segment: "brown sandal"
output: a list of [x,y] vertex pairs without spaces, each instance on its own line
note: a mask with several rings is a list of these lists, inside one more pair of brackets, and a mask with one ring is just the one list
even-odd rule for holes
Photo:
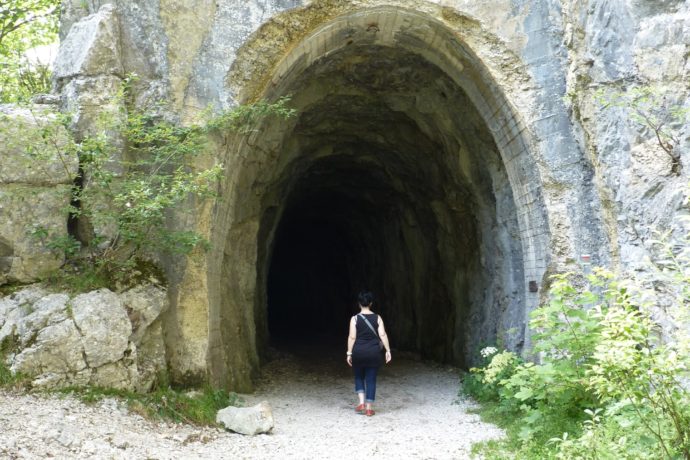
[[367,409],[369,410],[366,410],[365,415],[368,416],[373,416],[375,413],[375,411],[371,409]]
[[357,406],[356,405],[355,411],[356,413],[363,414],[365,413],[365,404],[361,404]]

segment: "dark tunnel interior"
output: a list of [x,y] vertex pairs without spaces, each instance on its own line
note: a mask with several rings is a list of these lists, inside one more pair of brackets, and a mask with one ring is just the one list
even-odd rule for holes
[[[345,340],[349,318],[358,311],[355,298],[358,291],[366,289],[382,292],[383,277],[375,272],[386,267],[379,262],[385,258],[385,246],[395,221],[395,193],[382,185],[371,171],[352,169],[348,171],[347,158],[340,158],[342,164],[338,165],[338,159],[330,159],[319,166],[322,172],[311,174],[319,179],[300,188],[288,206],[277,232],[275,247],[268,278],[268,307],[269,331],[272,338],[341,343]],[[383,315],[386,307],[382,297],[376,301],[376,310]]]

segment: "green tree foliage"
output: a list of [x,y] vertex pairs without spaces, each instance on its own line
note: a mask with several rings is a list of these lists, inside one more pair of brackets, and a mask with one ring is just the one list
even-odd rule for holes
[[683,102],[676,100],[674,95],[669,93],[668,89],[646,85],[622,90],[601,89],[595,92],[595,99],[605,108],[611,107],[625,110],[629,119],[639,127],[649,131],[661,149],[669,158],[671,162],[671,172],[676,175],[680,174],[683,166],[681,160],[682,155],[681,148],[682,144],[681,139],[682,128],[686,125],[690,111]]
[[[200,202],[215,195],[224,167],[206,154],[207,140],[217,134],[248,132],[257,120],[267,117],[291,117],[295,111],[287,106],[288,98],[283,98],[273,103],[262,101],[205,117],[203,122],[183,126],[166,120],[160,115],[161,111],[130,107],[120,113],[104,117],[95,133],[79,141],[64,134],[72,122],[66,114],[51,119],[35,117],[41,134],[39,144],[26,147],[25,153],[33,164],[53,163],[65,166],[60,176],[71,176],[70,166],[75,158],[79,158],[79,175],[74,186],[68,213],[81,230],[66,236],[55,236],[41,226],[28,230],[38,243],[68,259],[68,264],[56,281],[67,281],[67,286],[82,290],[103,286],[116,287],[137,281],[132,277],[159,254],[188,254],[197,247],[208,248],[208,242],[192,229],[180,229],[169,221],[170,213],[184,203]],[[130,83],[128,79],[118,100],[125,101]]]
[[0,5],[0,102],[11,102],[24,101],[36,94],[47,92],[50,88],[50,70],[45,63],[32,63],[25,57],[28,49],[57,42],[58,19],[60,0],[1,0]]

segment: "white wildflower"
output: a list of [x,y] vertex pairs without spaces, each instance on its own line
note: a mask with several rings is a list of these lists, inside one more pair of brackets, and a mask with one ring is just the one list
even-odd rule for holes
[[484,347],[480,352],[480,355],[481,353],[482,357],[487,358],[493,355],[498,352],[497,348],[493,347]]

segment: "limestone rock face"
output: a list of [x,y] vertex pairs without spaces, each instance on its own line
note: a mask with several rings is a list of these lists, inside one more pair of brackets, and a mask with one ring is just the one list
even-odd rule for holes
[[[119,295],[104,289],[72,297],[63,293],[53,294],[36,285],[0,299],[0,345],[9,352],[7,360],[11,370],[31,377],[34,386],[51,388],[69,385],[82,385],[87,384],[143,391],[148,390],[155,380],[156,374],[165,368],[165,355],[159,323],[158,315],[167,308],[164,289],[149,285],[138,287]],[[133,310],[131,306],[146,313],[146,320],[129,320]]]
[[122,303],[128,313],[132,328],[130,340],[137,344],[141,342],[145,335],[152,327],[162,312],[166,310],[168,302],[166,292],[153,285],[149,284],[135,287],[121,294]]
[[81,333],[84,346],[85,358],[90,368],[97,368],[107,363],[115,362],[121,359],[127,347],[132,326],[122,305],[120,298],[114,293],[106,289],[79,295],[71,301],[72,310],[74,323]]
[[[190,122],[208,107],[220,110],[251,100],[289,95],[299,115],[288,121],[272,118],[245,137],[209,144],[208,155],[227,166],[217,202],[175,210],[174,223],[205,236],[216,249],[197,258],[168,258],[174,309],[164,325],[172,372],[179,381],[210,377],[214,384],[248,390],[272,326],[291,316],[289,308],[270,310],[270,279],[296,279],[284,291],[318,273],[310,285],[299,286],[305,297],[331,305],[329,323],[346,322],[353,286],[368,285],[383,296],[383,314],[398,346],[441,361],[471,365],[480,344],[500,341],[515,351],[530,349],[529,312],[545,298],[550,273],[580,270],[582,260],[627,271],[645,271],[644,260],[651,258],[655,228],[686,232],[673,222],[687,211],[686,192],[690,168],[690,122],[678,119],[667,122],[683,167],[676,169],[648,126],[635,120],[633,107],[603,103],[600,96],[654,87],[668,108],[689,108],[690,4],[681,0],[579,1],[467,0],[195,0],[85,2],[63,1],[62,29],[63,45],[55,74],[63,110],[75,114],[74,131],[80,136],[95,132],[99,115],[120,113],[122,107],[110,102],[126,73],[140,75],[131,95],[134,105],[166,100],[165,117]],[[22,225],[14,225],[22,206],[40,209],[49,196],[32,199],[24,183],[11,198],[0,183],[0,207],[9,202],[15,211],[0,215],[0,276],[31,277],[23,267]],[[157,354],[163,328],[154,313],[133,305],[125,306],[132,328],[128,358],[141,363],[142,352]],[[281,249],[294,247],[306,236],[326,248],[311,255],[326,268],[344,260],[342,268],[329,274],[317,264],[307,273],[295,273],[294,257],[275,258]],[[329,222],[314,234],[294,222]],[[120,368],[109,363],[102,375],[120,375]],[[343,239],[342,249],[333,249],[333,241]]]
[[152,285],[145,285],[136,287],[121,294],[121,300],[131,322],[132,332],[129,339],[137,348],[136,361],[139,378],[139,390],[144,391],[149,390],[159,371],[166,368],[166,355],[161,316],[168,308],[168,299],[166,291]]
[[62,79],[79,75],[85,76],[104,75],[110,74],[123,76],[123,68],[120,59],[121,54],[119,36],[119,24],[112,5],[106,4],[96,13],[74,24],[61,45],[54,67],[54,78]]
[[0,108],[0,284],[10,281],[29,282],[57,268],[62,264],[63,256],[46,247],[46,243],[54,238],[66,237],[67,232],[67,207],[71,197],[71,184],[78,171],[78,157],[67,149],[69,138],[65,130],[55,119],[55,114],[44,106],[18,107],[6,105]]
[[[687,118],[674,116],[672,112],[690,109],[690,95],[687,84],[690,73],[690,61],[686,58],[690,45],[690,6],[687,2],[669,1],[648,2],[637,1],[626,3],[591,2],[583,4],[573,3],[565,12],[564,19],[573,33],[568,49],[571,65],[566,75],[569,93],[576,96],[573,100],[574,113],[588,139],[585,147],[595,162],[595,182],[607,205],[602,211],[613,239],[617,244],[612,251],[626,271],[646,271],[646,259],[654,257],[651,240],[656,239],[655,232],[670,230],[682,237],[686,232],[675,217],[685,213],[690,153],[690,125]],[[664,132],[673,138],[673,153],[679,156],[682,167],[675,171],[669,154],[662,149],[652,127],[638,116],[632,96],[640,90],[651,90],[650,102],[637,107],[665,122]],[[612,95],[625,97],[625,104],[606,104]],[[628,83],[621,84],[620,79],[627,79]]]
[[241,408],[230,406],[217,412],[216,422],[221,424],[227,429],[241,434],[250,435],[255,435],[270,432],[274,426],[274,421],[270,404],[266,400],[255,406],[247,408]]
[[84,346],[79,333],[73,321],[63,320],[39,330],[30,345],[15,356],[11,363],[11,371],[36,376],[34,383],[38,387],[56,385],[60,383],[73,384],[81,384],[89,382],[84,372],[87,368],[87,364],[84,359]]
[[[84,139],[90,136],[106,135],[111,149],[111,161],[105,163],[104,167],[119,178],[124,169],[122,163],[125,140],[115,127],[124,117],[125,111],[120,93],[125,73],[122,61],[121,32],[120,13],[111,3],[86,5],[82,2],[63,2],[63,41],[55,63],[54,76],[55,86],[60,92],[60,109],[71,115],[71,130],[76,139]],[[116,233],[116,225],[112,220],[88,222],[97,234],[106,238],[105,245]],[[88,190],[92,186],[91,177],[83,177],[83,187]],[[91,232],[83,232],[79,236],[81,241],[89,242]],[[107,207],[109,203],[100,203],[94,206]]]
[[[69,142],[68,133],[57,123],[55,114],[50,112],[47,107],[38,105],[27,107],[0,105],[0,145],[2,145],[2,168],[0,168],[0,183],[8,184],[17,183],[39,186],[53,186],[70,183],[77,173],[78,161],[76,155],[66,155],[65,149]],[[44,137],[44,129],[50,129],[50,139]]]

